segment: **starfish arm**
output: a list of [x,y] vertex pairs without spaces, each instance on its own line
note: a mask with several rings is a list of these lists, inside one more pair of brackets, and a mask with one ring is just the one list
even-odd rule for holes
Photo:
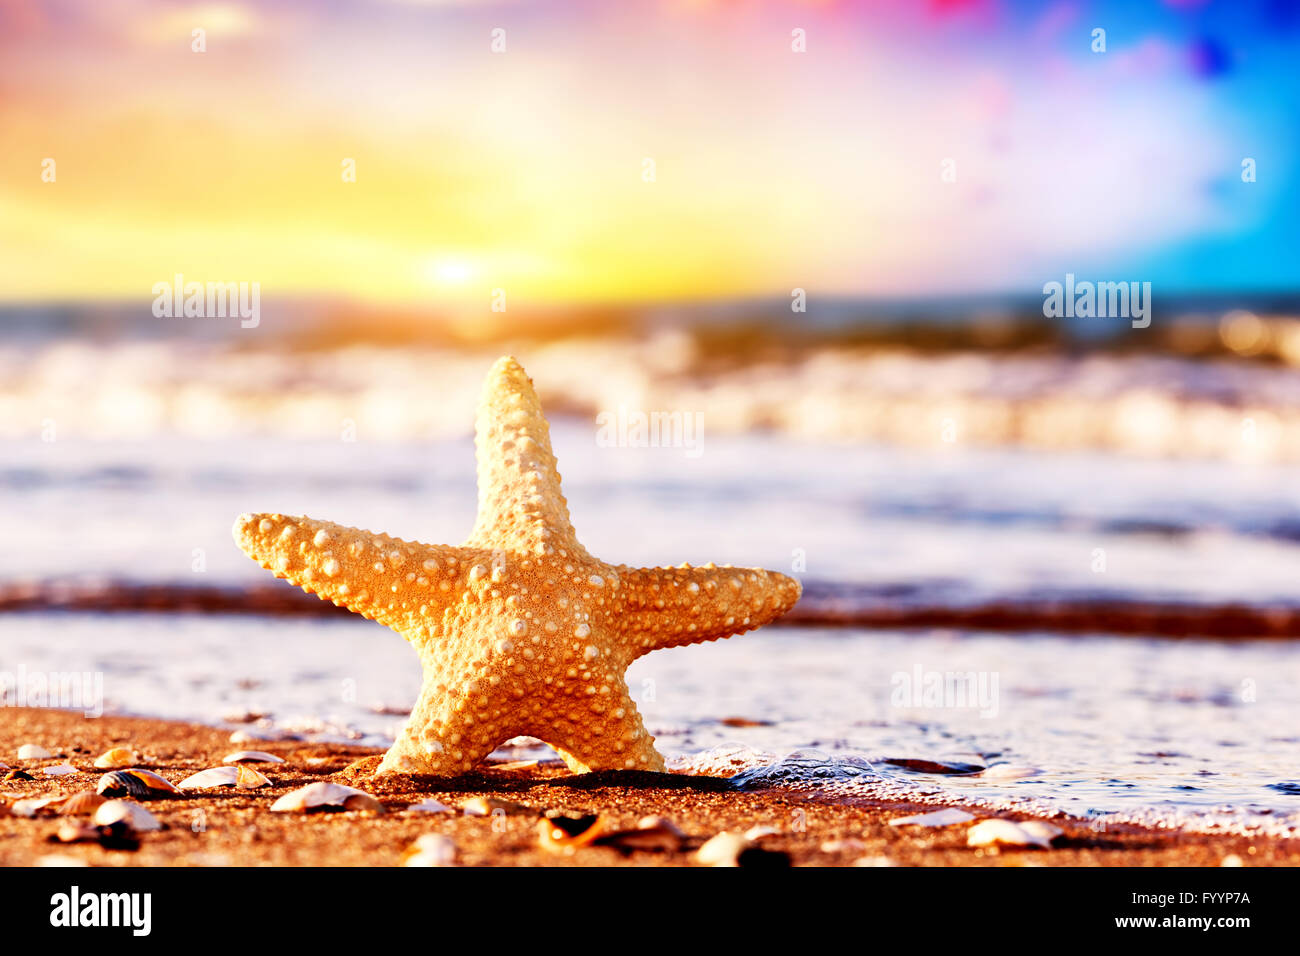
[[635,658],[653,650],[716,640],[758,628],[778,618],[792,608],[801,595],[801,583],[786,575],[758,568],[708,567],[618,568],[624,591],[623,615],[625,639]]
[[491,554],[452,546],[432,546],[310,518],[267,514],[244,514],[235,523],[232,534],[240,548],[263,567],[312,594],[391,627],[413,642],[438,635],[445,611],[452,609],[466,588],[466,582],[489,574]]
[[513,357],[503,357],[494,364],[485,381],[476,420],[476,443],[479,500],[476,524],[466,546],[510,550],[537,555],[558,553],[584,561],[590,557],[577,541],[561,486],[561,480],[550,442],[549,428],[531,380]]
[[555,749],[573,772],[582,773],[597,770],[634,770],[665,771],[664,760],[654,747],[654,738],[645,729],[642,719],[621,675],[607,672],[599,681],[608,694],[597,693],[585,699],[580,694],[573,711],[555,715],[546,729],[535,734]]

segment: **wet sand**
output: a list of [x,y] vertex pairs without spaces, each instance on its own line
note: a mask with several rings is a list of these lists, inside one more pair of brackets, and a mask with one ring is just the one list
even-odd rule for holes
[[[1065,831],[1049,849],[977,849],[966,846],[967,823],[938,829],[889,826],[894,817],[938,809],[906,803],[828,801],[802,792],[732,790],[725,778],[643,773],[571,774],[557,761],[523,769],[488,768],[455,780],[403,775],[371,776],[381,751],[364,747],[295,741],[231,742],[231,730],[132,717],[86,718],[77,713],[27,708],[0,709],[0,761],[12,769],[0,770],[0,865],[25,866],[53,857],[100,866],[329,865],[400,866],[404,851],[421,835],[438,832],[454,840],[459,865],[532,866],[696,865],[695,850],[723,829],[741,833],[759,825],[778,831],[758,841],[762,849],[786,855],[793,865],[1090,866],[1221,866],[1225,860],[1247,866],[1300,865],[1300,840],[1183,833],[1113,825],[1104,833],[1066,817],[1051,820]],[[144,756],[137,766],[153,770],[174,783],[240,749],[262,749],[285,758],[285,764],[256,764],[274,785],[256,790],[221,789],[146,803],[166,829],[142,835],[138,850],[107,849],[95,843],[62,844],[49,840],[66,819],[56,816],[18,817],[8,810],[17,799],[93,790],[103,771],[91,767],[96,756],[113,747],[132,747]],[[569,853],[548,852],[539,845],[538,822],[547,810],[578,816],[599,814],[605,831],[634,827],[647,814],[668,817],[687,835],[679,849],[624,852],[605,846],[586,846]],[[294,788],[327,780],[366,790],[382,802],[386,812],[271,813],[271,802]],[[468,816],[459,809],[474,797],[494,798],[517,805],[503,816]],[[40,760],[17,760],[17,748],[24,744],[38,744],[57,756]],[[408,806],[431,798],[451,806],[455,814],[410,812]],[[78,768],[75,774],[48,778],[42,768],[65,763]],[[783,860],[771,854],[759,858],[769,865]],[[1006,819],[1029,819],[1021,814],[1005,813]]]

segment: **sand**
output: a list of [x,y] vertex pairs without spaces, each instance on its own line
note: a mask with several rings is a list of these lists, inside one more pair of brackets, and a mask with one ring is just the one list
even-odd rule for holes
[[[739,833],[761,825],[779,831],[761,839],[761,848],[786,855],[794,865],[1005,866],[1217,866],[1234,857],[1246,866],[1300,865],[1300,840],[1182,833],[1116,826],[1101,834],[1079,820],[1053,819],[1065,832],[1050,850],[977,849],[966,846],[967,824],[935,829],[890,827],[893,817],[937,809],[905,803],[831,801],[792,791],[737,792],[723,778],[668,774],[607,772],[573,776],[557,761],[517,770],[493,767],[457,780],[399,775],[372,777],[382,751],[364,747],[290,741],[231,744],[229,730],[150,719],[110,716],[90,720],[76,713],[28,708],[0,709],[0,761],[14,769],[0,772],[0,865],[31,865],[51,856],[77,859],[94,866],[399,865],[412,842],[426,833],[443,833],[455,842],[457,864],[473,866],[635,866],[696,865],[695,850],[723,829]],[[17,799],[94,789],[103,771],[92,769],[94,757],[113,747],[133,747],[145,756],[139,764],[175,782],[198,770],[219,765],[223,756],[237,749],[262,749],[283,757],[286,764],[257,764],[275,785],[252,792],[224,788],[147,804],[167,828],[143,835],[137,850],[107,849],[95,843],[60,844],[49,840],[65,820],[59,817],[20,818],[7,810]],[[622,852],[607,846],[584,846],[566,854],[541,848],[537,823],[545,811],[600,815],[605,830],[635,827],[642,816],[665,815],[688,835],[679,850]],[[316,781],[331,781],[366,790],[382,802],[387,812],[271,813],[271,802],[293,789]],[[518,805],[502,817],[468,816],[458,810],[479,795]],[[17,760],[18,746],[38,743],[57,756],[50,760]],[[431,798],[457,809],[453,814],[416,813],[405,808]],[[47,778],[41,768],[64,762],[77,768],[76,774]],[[766,864],[785,862],[779,854],[758,857]]]

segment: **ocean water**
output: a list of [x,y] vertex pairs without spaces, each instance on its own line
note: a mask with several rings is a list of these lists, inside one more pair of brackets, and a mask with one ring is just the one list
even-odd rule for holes
[[[756,785],[771,780],[837,794],[974,802],[1175,825],[1291,833],[1300,821],[1300,647],[1290,642],[1177,641],[1127,637],[788,627],[651,655],[635,664],[628,681],[660,746],[679,769],[743,771]],[[934,605],[1078,594],[1202,603],[1294,606],[1300,574],[1300,468],[1281,462],[1144,459],[1097,451],[969,446],[923,448],[820,440],[777,432],[705,433],[702,449],[602,447],[590,418],[558,414],[552,437],[578,533],[595,555],[627,564],[736,563],[798,573],[805,581],[895,586],[906,600]],[[432,542],[459,542],[472,526],[475,496],[472,440],[464,433],[425,441],[262,437],[25,440],[6,442],[0,473],[5,547],[0,549],[0,582],[99,579],[231,587],[271,580],[230,541],[230,524],[244,510],[301,513]],[[415,656],[398,636],[363,619],[41,612],[0,614],[0,672],[99,672],[109,710],[214,722],[249,713],[268,715],[253,730],[386,743],[420,684]],[[985,693],[982,703],[905,695],[905,681],[919,675],[974,674]],[[945,762],[984,772],[946,773],[890,761]]]

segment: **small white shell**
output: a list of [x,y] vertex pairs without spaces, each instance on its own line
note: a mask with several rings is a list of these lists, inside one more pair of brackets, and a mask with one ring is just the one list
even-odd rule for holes
[[189,776],[179,782],[178,787],[183,790],[192,789],[203,789],[229,786],[233,786],[237,783],[238,772],[235,767],[223,766],[203,770]]
[[317,782],[297,789],[277,799],[270,808],[272,812],[309,812],[313,810],[354,810],[383,812],[383,805],[373,796],[357,789],[329,782]]
[[33,818],[40,812],[50,806],[59,803],[64,799],[60,796],[21,799],[11,805],[10,812],[16,816],[26,818]]
[[77,772],[77,768],[68,764],[62,764],[45,767],[42,772],[46,775],[51,776],[63,776]]
[[738,866],[739,855],[753,844],[743,837],[727,831],[723,831],[705,842],[696,853],[696,860],[704,865],[732,867]]
[[945,808],[933,812],[896,818],[890,821],[890,825],[895,827],[913,825],[927,827],[944,827],[967,822],[974,819],[974,815],[957,808]]
[[131,766],[139,762],[135,752],[127,748],[113,748],[100,755],[94,762],[93,766],[98,769],[117,769]]
[[24,744],[17,749],[17,758],[21,760],[25,760],[46,759],[54,756],[51,752],[39,745],[31,744]]
[[93,818],[94,825],[109,826],[120,823],[125,823],[133,830],[140,832],[156,831],[162,828],[160,821],[149,811],[139,804],[128,800],[110,800],[98,807]]
[[223,758],[222,762],[228,764],[262,762],[269,763],[285,763],[284,759],[276,755],[263,751],[240,750],[229,754]]
[[1019,823],[1008,820],[995,818],[981,821],[969,829],[967,842],[970,847],[981,847],[998,845],[1017,846],[1037,846],[1045,849],[1050,848],[1051,841],[1063,832],[1055,826],[1038,821],[1027,821]]

